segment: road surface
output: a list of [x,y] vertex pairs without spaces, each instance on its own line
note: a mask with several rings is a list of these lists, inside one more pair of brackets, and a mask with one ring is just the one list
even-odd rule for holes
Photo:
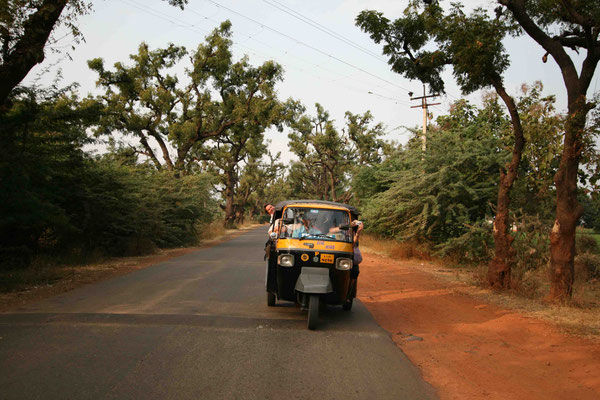
[[261,227],[218,245],[204,249],[113,279],[84,287],[8,313],[0,314],[0,399],[342,399],[435,399],[434,392],[420,377],[416,369],[393,343],[386,331],[379,327],[362,304],[357,300],[351,313],[332,306],[322,313],[317,332],[306,329],[306,313],[291,303],[279,302],[277,307],[267,307],[264,287],[265,265],[262,259],[267,228]]

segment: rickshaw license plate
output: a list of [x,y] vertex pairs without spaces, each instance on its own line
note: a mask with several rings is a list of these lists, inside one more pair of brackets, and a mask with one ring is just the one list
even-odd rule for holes
[[321,254],[320,258],[320,262],[323,263],[334,263],[334,255],[332,254]]

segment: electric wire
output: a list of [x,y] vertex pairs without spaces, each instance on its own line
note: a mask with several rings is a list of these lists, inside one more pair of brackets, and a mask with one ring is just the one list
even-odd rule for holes
[[386,96],[370,91],[367,93],[384,99],[394,101],[397,105],[398,103],[406,106],[410,106],[411,104],[405,101],[398,99]]
[[[220,4],[212,0],[206,0],[218,8],[222,8],[232,13],[249,20],[254,23],[258,24],[261,28],[270,30],[291,40],[298,44],[302,45],[311,49],[345,64],[359,71],[367,74],[381,81],[407,91],[409,90],[371,73],[365,70],[311,46],[288,35],[278,31],[255,20]],[[178,27],[191,30],[197,33],[206,34],[211,31],[206,30],[198,30],[194,24],[183,25],[175,19],[167,17],[163,14],[150,7],[140,4],[134,0],[125,0],[129,5],[134,7],[139,10],[146,12],[156,17],[164,20]],[[260,52],[241,43],[232,41],[233,44],[246,48],[254,54],[259,55],[267,59],[272,58]],[[277,62],[286,68],[295,69],[319,79],[323,79],[322,78],[297,67],[285,64],[279,61]],[[189,9],[191,12],[202,17],[206,20],[210,20],[217,23],[219,22],[207,17],[194,10]],[[330,73],[338,74],[337,72],[329,70],[317,64],[309,63]],[[269,45],[252,37],[248,38],[269,47]],[[284,53],[302,61],[308,63],[295,55]],[[450,93],[446,92],[447,95],[457,100],[459,99]],[[378,88],[383,86],[381,83],[373,88]],[[251,35],[253,36],[263,31]],[[333,82],[338,79],[330,81]]]
[[[197,33],[204,34],[211,33],[207,30],[200,30],[191,24],[183,25],[172,18],[167,17],[150,7],[140,4],[135,0],[125,0],[126,3],[133,7],[170,23],[181,28],[190,30]],[[281,62],[278,60],[276,61],[286,69],[294,69],[319,80],[324,80],[324,78],[314,74],[305,69]],[[267,60],[274,58],[243,44],[232,40],[232,44],[236,46],[246,48],[252,54]],[[289,54],[288,54],[301,61],[319,68],[331,73],[339,75],[337,72],[329,70],[317,64],[307,62],[299,57]],[[363,91],[358,89],[343,85],[344,88],[359,93],[363,93]],[[191,11],[207,20],[211,20],[210,18],[191,10]],[[251,37],[251,39],[263,44],[263,43]]]
[[[135,0],[125,0],[130,6],[166,21],[178,27],[190,30],[194,32],[203,34],[210,33],[210,31],[202,29],[200,30],[194,25],[187,23],[183,24],[172,18],[168,17],[152,8],[145,5],[140,4]],[[253,54],[267,60],[272,59],[272,57],[243,44],[232,40],[232,44],[237,46],[246,48]],[[284,68],[291,68],[313,77],[322,81],[325,79],[308,71],[302,68],[279,62]],[[396,102],[409,107],[411,103],[407,103],[399,99],[393,98],[369,91],[372,94],[378,97]],[[351,86],[341,85],[347,90],[360,94],[364,94],[364,91]],[[337,72],[331,71],[317,64],[306,62],[299,57],[293,56],[302,61],[320,68],[326,71],[340,75]],[[207,20],[211,20],[211,18],[205,16],[193,10],[189,10]],[[345,77],[343,77],[329,81],[325,83],[334,82],[341,79],[345,79],[352,76],[352,74]],[[263,44],[265,44],[251,37],[261,32],[250,34],[249,38]],[[383,82],[382,84],[375,86],[376,87],[384,86]]]
[[374,58],[388,65],[387,60],[386,60],[375,53],[361,46],[332,30],[315,21],[284,5],[275,0],[270,1],[268,0],[262,0],[267,4],[317,29],[337,39]]
[[383,81],[391,85],[406,91],[410,91],[410,90],[374,74],[360,67],[354,65],[337,57],[293,37],[273,28],[245,15],[223,5],[213,0],[205,0],[232,13],[259,25],[277,34],[302,45],[310,49],[328,57],[350,67],[360,71],[379,80]]

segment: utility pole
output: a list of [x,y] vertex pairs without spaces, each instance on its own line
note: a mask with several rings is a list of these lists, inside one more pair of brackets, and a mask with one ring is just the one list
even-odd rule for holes
[[423,85],[423,96],[417,97],[412,97],[412,92],[409,92],[410,100],[421,100],[421,105],[411,106],[411,108],[419,108],[419,107],[423,109],[423,117],[422,140],[422,149],[424,153],[426,150],[426,138],[427,128],[428,106],[438,105],[442,103],[427,103],[427,98],[431,98],[439,96],[436,94],[430,95],[426,95],[425,83]]

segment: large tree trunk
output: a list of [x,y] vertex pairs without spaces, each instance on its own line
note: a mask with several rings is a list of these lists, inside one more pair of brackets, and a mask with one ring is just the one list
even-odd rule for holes
[[513,98],[506,93],[501,81],[497,80],[494,84],[495,89],[505,103],[511,117],[511,121],[515,140],[511,159],[506,167],[506,171],[500,170],[500,180],[497,201],[496,215],[494,220],[493,231],[495,247],[495,252],[494,257],[490,262],[488,266],[488,281],[489,285],[495,288],[509,288],[511,281],[511,268],[514,262],[514,251],[512,248],[512,243],[514,239],[510,234],[510,217],[509,213],[510,197],[510,192],[517,176],[518,168],[520,162],[525,141],[519,115],[515,104]]
[[554,179],[557,191],[556,218],[550,234],[550,257],[551,283],[549,299],[554,302],[563,302],[571,297],[574,278],[575,237],[576,224],[583,213],[583,207],[577,202],[577,177],[582,148],[583,138],[588,107],[584,94],[577,101],[569,105],[569,116],[565,128],[565,137],[560,164]]
[[13,49],[0,66],[0,113],[6,106],[6,100],[11,91],[20,83],[34,66],[44,60],[44,47],[61,14],[67,3],[67,0],[45,0],[39,7],[36,12],[32,14],[24,24],[24,29],[22,37],[18,40]]

